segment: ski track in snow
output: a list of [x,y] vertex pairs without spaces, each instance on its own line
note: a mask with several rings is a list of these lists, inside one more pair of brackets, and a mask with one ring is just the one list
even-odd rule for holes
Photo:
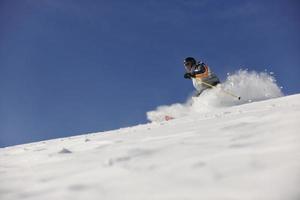
[[39,200],[56,199],[147,199],[168,199],[249,200],[296,200],[300,199],[300,101],[300,94],[268,100],[229,107],[220,108],[209,113],[196,113],[166,122],[157,122],[106,132],[89,134],[15,146],[0,149],[0,200],[29,199]]

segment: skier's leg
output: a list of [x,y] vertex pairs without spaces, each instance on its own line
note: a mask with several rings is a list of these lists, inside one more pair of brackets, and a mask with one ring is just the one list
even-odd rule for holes
[[220,82],[219,80],[218,80],[214,82],[210,85],[216,86],[221,83]]
[[199,97],[205,89],[201,89],[203,90],[198,90],[196,91],[194,96],[197,97]]

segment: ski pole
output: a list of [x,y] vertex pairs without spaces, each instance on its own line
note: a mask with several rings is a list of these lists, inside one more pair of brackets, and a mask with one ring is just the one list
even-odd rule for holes
[[[238,99],[239,101],[241,98],[241,97],[234,94],[230,92],[223,89],[220,90],[227,94]],[[217,87],[202,81],[203,84],[208,86],[212,88],[217,88]]]

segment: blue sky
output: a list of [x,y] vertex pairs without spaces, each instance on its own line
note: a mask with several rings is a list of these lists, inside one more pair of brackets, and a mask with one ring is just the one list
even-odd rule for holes
[[191,56],[206,62],[222,80],[226,80],[226,73],[235,71],[241,68],[259,71],[268,70],[274,72],[279,83],[286,95],[299,93],[300,79],[300,16],[299,12],[300,4],[297,0],[276,0],[272,1],[254,0],[249,1],[235,0],[174,0],[130,1],[112,0],[108,1],[88,0],[84,1],[76,0],[0,0],[0,147],[54,138],[108,130],[142,123],[146,123],[146,112],[160,105],[184,102],[193,90],[191,82],[182,78],[184,70],[182,63],[184,57]]

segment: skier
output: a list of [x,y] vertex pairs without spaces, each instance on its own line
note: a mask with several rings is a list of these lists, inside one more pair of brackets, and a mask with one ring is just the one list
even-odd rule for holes
[[215,74],[211,72],[210,68],[204,63],[200,61],[201,62],[197,62],[193,57],[188,57],[184,59],[184,64],[186,71],[185,75],[184,73],[184,78],[187,79],[192,79],[193,84],[196,90],[196,92],[195,96],[199,96],[203,91],[207,89],[212,88],[212,86],[215,86],[220,83],[219,79],[218,78]]

